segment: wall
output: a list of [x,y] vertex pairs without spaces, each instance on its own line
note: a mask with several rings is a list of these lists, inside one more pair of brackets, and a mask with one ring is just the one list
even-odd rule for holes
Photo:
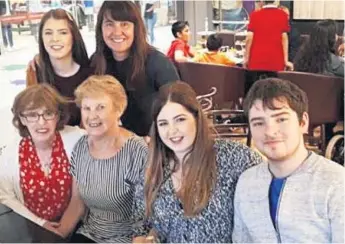
[[[291,15],[291,26],[292,28],[296,28],[301,34],[309,34],[309,32],[314,24],[318,21],[316,20],[293,20],[293,1],[280,1],[280,4],[285,6],[289,8]],[[337,21],[337,29],[338,35],[343,35],[344,25],[344,21]]]
[[[205,29],[205,18],[208,17],[208,22],[209,30],[212,30],[212,1],[186,0],[184,1],[183,2],[184,4],[183,9],[184,7],[183,12],[184,20],[188,21],[189,22],[191,31],[192,31],[190,44],[195,45],[197,41],[200,37],[196,34],[200,31],[204,31]],[[179,1],[177,2],[181,2],[183,1]]]

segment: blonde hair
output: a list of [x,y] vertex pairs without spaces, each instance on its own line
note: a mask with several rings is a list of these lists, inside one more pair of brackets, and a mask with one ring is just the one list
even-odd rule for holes
[[74,93],[76,98],[75,102],[80,108],[81,102],[85,97],[101,97],[105,94],[109,96],[113,103],[115,110],[119,112],[121,117],[127,106],[127,96],[125,91],[122,85],[117,79],[112,76],[108,75],[93,75],[88,78],[80,85],[77,88]]

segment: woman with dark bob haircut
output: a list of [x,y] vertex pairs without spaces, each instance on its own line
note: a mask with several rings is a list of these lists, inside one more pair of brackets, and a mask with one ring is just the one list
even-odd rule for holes
[[311,31],[310,36],[304,45],[300,49],[297,54],[294,61],[295,69],[297,71],[315,73],[330,75],[334,75],[344,77],[344,64],[343,60],[339,57],[335,55],[336,33],[336,22],[333,20],[322,20],[317,22],[314,26]]
[[163,85],[167,83],[178,79],[178,74],[174,66],[165,55],[161,53],[147,43],[147,37],[144,23],[137,5],[131,1],[104,1],[98,14],[96,29],[96,51],[92,58],[91,65],[95,70],[95,74],[100,75],[108,74],[113,76],[119,80],[125,89],[128,97],[128,105],[121,119],[123,126],[141,136],[147,136],[152,121],[149,115],[154,98],[159,88]]
[[134,229],[137,237],[133,241],[139,243],[151,241],[174,243],[214,243],[225,242],[230,243],[233,224],[233,201],[236,183],[241,173],[248,168],[261,162],[261,157],[242,144],[221,139],[215,139],[212,135],[210,126],[196,98],[196,92],[185,82],[175,82],[161,87],[153,108],[153,122],[150,134],[151,138],[148,164],[137,185],[134,209],[135,213],[135,222],[144,224]]
[[[27,71],[27,86],[39,83],[47,83],[51,85],[62,95],[72,100],[74,99],[74,91],[91,73],[89,66],[89,60],[83,39],[76,23],[70,13],[62,9],[54,9],[47,12],[41,19],[39,31],[39,52],[37,64],[33,67],[29,67]],[[74,103],[70,103],[69,107],[71,116],[68,122],[69,125],[80,125],[80,111]]]
[[56,92],[53,88],[46,84],[38,84],[27,88],[16,96],[12,109],[13,115],[13,124],[18,129],[19,133],[9,147],[5,148],[0,165],[0,203],[6,205],[14,211],[50,231],[60,234],[56,229],[57,224],[70,203],[72,195],[72,177],[69,172],[72,149],[78,140],[85,132],[77,127],[65,126],[69,116],[67,108],[67,101]]

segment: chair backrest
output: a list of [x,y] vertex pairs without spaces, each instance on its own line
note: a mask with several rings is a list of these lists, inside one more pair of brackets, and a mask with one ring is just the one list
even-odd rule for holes
[[211,87],[210,93],[202,95],[197,96],[197,100],[198,100],[203,110],[203,111],[207,111],[211,110],[214,106],[213,105],[213,98],[216,93],[217,93],[217,89],[215,87]]
[[278,72],[278,77],[293,82],[306,92],[308,97],[309,105],[309,112],[310,124],[316,125],[335,122],[340,121],[343,117],[343,109],[344,83],[343,79],[338,77],[332,76],[328,76],[317,74],[298,72]]
[[177,63],[177,65],[180,75],[182,81],[186,82],[191,85],[198,95],[208,94],[212,86],[218,90],[214,97],[214,103],[215,107],[222,108],[223,105],[228,102],[235,101],[237,102],[239,98],[244,96],[244,69],[237,67],[231,67],[220,65],[206,64],[200,63],[186,62],[181,63]]

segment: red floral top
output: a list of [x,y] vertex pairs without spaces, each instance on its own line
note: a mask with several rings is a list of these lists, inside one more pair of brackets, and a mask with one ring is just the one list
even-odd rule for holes
[[39,217],[49,221],[57,221],[62,215],[69,203],[71,197],[72,177],[69,173],[70,165],[68,158],[66,154],[60,134],[57,132],[54,140],[49,171],[45,172],[43,169],[32,141],[30,137],[26,137],[21,140],[19,150],[20,178],[20,185],[24,198],[24,205],[32,212]]

